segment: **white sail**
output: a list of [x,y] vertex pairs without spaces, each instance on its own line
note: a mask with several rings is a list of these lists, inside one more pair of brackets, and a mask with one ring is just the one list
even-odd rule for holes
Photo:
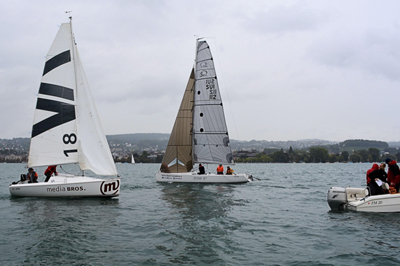
[[102,128],[96,107],[91,94],[78,52],[76,51],[77,100],[77,128],[79,140],[78,141],[79,145],[78,152],[80,169],[85,170],[90,170],[99,175],[117,175],[117,171],[109,147],[108,143]]
[[73,163],[78,162],[78,156],[77,152],[78,146],[77,139],[76,116],[76,88],[74,64],[72,56],[73,52],[73,41],[71,35],[71,27],[69,22],[61,25],[56,37],[46,57],[46,61],[39,90],[32,131],[28,164],[30,166],[40,166]]
[[28,165],[33,166],[55,165],[71,163],[79,163],[81,170],[90,170],[99,175],[116,175],[117,173],[106,138],[103,132],[97,112],[76,47],[72,32],[71,23],[63,23],[60,28],[48,54],[39,91],[32,132]]
[[210,49],[206,41],[198,41],[195,65],[195,86],[194,99],[193,122],[193,128],[194,136],[193,140],[194,152],[193,158],[194,162],[203,163],[209,163],[222,164],[233,163],[233,159],[224,113],[223,107],[213,60]]
[[131,163],[134,164],[135,164],[134,156],[132,154],[131,159]]

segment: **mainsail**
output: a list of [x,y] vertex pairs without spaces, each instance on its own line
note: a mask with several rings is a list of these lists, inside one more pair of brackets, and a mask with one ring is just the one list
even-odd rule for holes
[[194,153],[194,162],[203,163],[226,164],[233,163],[233,160],[228,133],[216,73],[213,60],[210,49],[206,41],[197,41],[197,52],[195,66],[195,87],[194,100],[193,123],[193,129],[194,135],[193,139]]
[[47,56],[38,96],[32,131],[28,165],[33,166],[55,165],[73,163],[79,163],[81,170],[90,170],[99,175],[117,175],[117,173],[106,138],[103,132],[99,118],[91,94],[76,46],[73,36],[71,22],[62,24],[50,49]]

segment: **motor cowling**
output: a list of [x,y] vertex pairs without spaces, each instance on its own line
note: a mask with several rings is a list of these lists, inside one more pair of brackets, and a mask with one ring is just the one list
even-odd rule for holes
[[328,203],[332,211],[333,210],[344,210],[345,208],[345,204],[347,203],[347,199],[346,192],[345,188],[339,187],[332,187],[328,190],[327,199]]

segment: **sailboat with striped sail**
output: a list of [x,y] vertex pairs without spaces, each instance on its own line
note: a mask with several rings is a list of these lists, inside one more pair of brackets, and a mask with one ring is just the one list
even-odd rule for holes
[[213,60],[209,46],[205,40],[197,39],[196,44],[196,56],[194,65],[191,71],[190,75],[168,144],[161,166],[160,170],[156,175],[156,182],[212,183],[244,183],[252,180],[251,175],[245,174],[232,174],[232,175],[208,173],[200,174],[192,168],[196,164],[233,164],[233,159],[223,107]]
[[[52,165],[78,164],[81,171],[80,175],[62,174],[51,176],[48,182],[30,182],[21,180],[10,185],[9,189],[11,196],[56,197],[114,197],[119,195],[120,187],[120,180],[104,133],[97,112],[83,68],[72,31],[72,17],[69,22],[62,24],[47,55],[38,95],[32,131],[28,162],[30,168],[34,167]],[[98,175],[115,176],[110,179],[106,179],[85,176],[84,170],[89,170]]]

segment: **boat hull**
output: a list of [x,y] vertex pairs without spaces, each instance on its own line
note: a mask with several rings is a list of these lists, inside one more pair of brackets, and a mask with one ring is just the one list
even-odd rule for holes
[[350,202],[347,203],[347,209],[360,212],[400,212],[400,193],[395,194],[388,194],[372,196],[367,197],[358,201]]
[[115,197],[119,196],[120,188],[120,179],[102,179],[82,176],[62,175],[51,177],[48,182],[29,183],[25,182],[20,182],[17,184],[13,184],[9,186],[10,195],[18,197]]
[[169,183],[173,182],[182,183],[224,183],[228,184],[235,183],[245,183],[253,181],[251,175],[244,174],[222,175],[217,174],[213,174],[207,173],[209,174],[200,175],[195,172],[177,173],[165,173],[158,172],[156,175],[156,182],[169,182]]
[[328,191],[327,200],[329,205],[331,209],[335,211],[340,210],[348,210],[360,212],[400,212],[400,193],[393,194],[389,194],[377,195],[369,196],[369,191],[365,188],[351,188],[331,187]]

